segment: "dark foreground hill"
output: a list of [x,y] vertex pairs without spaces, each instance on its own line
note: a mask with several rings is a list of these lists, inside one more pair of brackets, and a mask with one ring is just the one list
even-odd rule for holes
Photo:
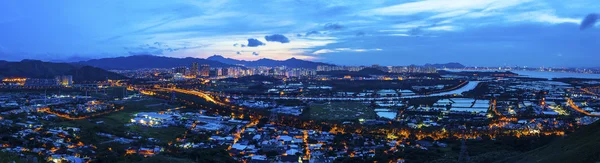
[[519,162],[528,163],[532,162],[549,163],[564,163],[568,162],[577,163],[591,163],[600,161],[600,120],[590,125],[581,128],[577,131],[569,135],[562,139],[553,142],[547,145],[520,155],[500,162]]
[[58,75],[72,75],[74,81],[78,82],[89,81],[97,81],[109,79],[125,79],[126,77],[119,74],[95,67],[74,65],[66,63],[60,63],[44,62],[37,60],[25,60],[18,62],[14,62],[0,61],[0,78],[7,77],[16,77],[39,78],[53,78]]

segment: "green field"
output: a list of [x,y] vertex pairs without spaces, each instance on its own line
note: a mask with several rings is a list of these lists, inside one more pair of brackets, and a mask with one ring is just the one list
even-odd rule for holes
[[[85,131],[92,131],[108,133],[119,136],[125,136],[125,132],[133,132],[138,133],[142,136],[155,138],[163,142],[173,141],[176,137],[185,132],[186,128],[180,127],[157,128],[138,126],[133,125],[131,126],[125,126],[125,124],[129,123],[134,114],[138,112],[153,111],[161,111],[168,108],[172,108],[175,106],[165,105],[152,105],[162,103],[158,100],[144,100],[140,101],[124,102],[125,109],[121,111],[116,112],[101,116],[83,120],[65,121],[53,124],[55,126],[63,126],[78,127]],[[103,123],[97,125],[97,122],[102,121]],[[153,106],[148,107],[149,105]]]
[[374,109],[367,104],[355,102],[332,102],[330,103],[315,104],[310,104],[310,108],[308,112],[311,119],[318,120],[356,120],[361,118],[368,119],[372,119],[377,117],[376,113],[372,110]]

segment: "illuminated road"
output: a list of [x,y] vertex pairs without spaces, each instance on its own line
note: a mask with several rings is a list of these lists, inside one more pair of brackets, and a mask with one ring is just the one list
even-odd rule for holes
[[183,89],[175,88],[158,88],[167,91],[172,91],[180,93],[188,94],[197,96],[202,98],[209,102],[224,106],[226,104],[216,100],[210,95],[202,92],[196,91],[187,90]]
[[[599,95],[589,90],[587,89],[589,88],[581,88],[580,90],[584,91],[584,92],[595,96],[599,96]],[[598,89],[598,87],[592,87],[590,88]]]
[[567,104],[572,108],[577,111],[585,115],[590,116],[600,116],[600,114],[592,114],[580,108],[574,103],[572,99],[567,97],[566,100],[567,98]]
[[56,112],[53,111],[46,107],[47,108],[42,108],[37,111],[39,112],[43,112],[48,114],[52,114],[57,116],[63,118],[71,120],[79,120],[86,119],[98,116],[103,115],[114,112],[123,110],[124,108],[125,107],[121,107],[113,110],[109,110],[104,112],[95,113],[90,115],[82,116],[75,117],[67,114]]

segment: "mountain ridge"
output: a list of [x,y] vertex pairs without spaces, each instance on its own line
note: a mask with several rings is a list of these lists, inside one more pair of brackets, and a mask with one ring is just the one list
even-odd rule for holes
[[270,67],[285,66],[291,68],[307,68],[316,69],[318,65],[319,66],[331,66],[334,64],[328,64],[326,63],[309,61],[293,58],[292,58],[285,60],[276,60],[265,58],[264,58],[254,61],[239,60],[230,58],[226,58],[220,55],[214,55],[207,58],[205,59],[221,62],[227,64],[238,65],[242,65],[246,66],[251,67],[265,66]]
[[177,58],[160,56],[146,55],[134,55],[132,56],[128,56],[108,58],[94,59],[85,61],[75,62],[71,62],[74,64],[87,65],[101,68],[105,69],[128,70],[136,69],[153,68],[169,68],[185,66],[188,67],[194,62],[196,62],[201,65],[203,64],[207,64],[211,67],[236,67],[233,65],[227,64],[215,61],[199,58],[188,57],[184,58]]
[[39,78],[53,78],[59,75],[72,75],[74,81],[80,82],[85,81],[97,81],[109,79],[124,79],[128,78],[122,75],[99,68],[90,66],[75,65],[67,63],[60,63],[46,62],[38,60],[31,60],[27,59],[19,62],[0,61],[0,78],[5,77],[16,77]]
[[432,64],[428,63],[422,66],[424,67],[428,67],[443,68],[463,68],[467,67],[462,64],[457,62],[450,62],[446,63],[436,63]]

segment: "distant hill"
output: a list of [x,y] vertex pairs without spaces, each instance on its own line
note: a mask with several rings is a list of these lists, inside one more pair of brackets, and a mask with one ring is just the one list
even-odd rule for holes
[[249,67],[265,66],[269,67],[284,66],[291,68],[308,68],[315,69],[318,67],[316,66],[325,65],[332,65],[330,64],[329,64],[318,62],[307,61],[294,58],[292,58],[285,60],[277,60],[267,59],[265,58],[254,61],[236,60],[237,59],[226,58],[222,56],[218,55],[213,55],[215,56],[208,57],[207,60],[217,61],[222,63],[234,65],[239,64]]
[[443,68],[465,68],[465,66],[459,63],[453,62],[449,62],[451,63],[439,64],[425,64],[424,67],[428,67]]
[[78,82],[89,81],[96,81],[110,79],[126,79],[126,77],[116,73],[104,70],[99,68],[88,66],[84,66],[74,65],[66,63],[59,63],[45,62],[37,60],[25,60],[18,62],[14,62],[0,61],[0,77],[16,77],[39,78],[53,78],[58,75],[72,75],[74,81]]
[[493,77],[511,77],[518,76],[518,74],[508,71],[462,71],[456,72],[452,71],[440,70],[437,72],[441,75],[449,75],[468,76],[477,76],[484,77],[482,76]]
[[316,72],[320,75],[327,75],[335,77],[343,77],[347,75],[351,76],[352,77],[369,77],[372,75],[388,75],[389,73],[376,68],[365,68],[359,71],[349,71],[345,70],[331,71],[322,71]]
[[74,62],[74,64],[88,65],[105,69],[130,70],[136,69],[151,68],[170,68],[184,66],[190,67],[193,62],[196,62],[200,65],[207,64],[211,67],[231,67],[234,65],[225,64],[217,61],[190,57],[184,58],[176,58],[159,56],[145,55],[137,55],[133,56],[110,58],[94,59],[86,61]]
[[600,147],[600,121],[597,122],[581,128],[577,131],[568,135],[564,138],[553,142],[545,146],[525,153],[519,156],[500,161],[501,162],[536,162],[545,163],[554,162],[558,163],[569,162],[596,162],[600,161],[600,150],[597,149]]

